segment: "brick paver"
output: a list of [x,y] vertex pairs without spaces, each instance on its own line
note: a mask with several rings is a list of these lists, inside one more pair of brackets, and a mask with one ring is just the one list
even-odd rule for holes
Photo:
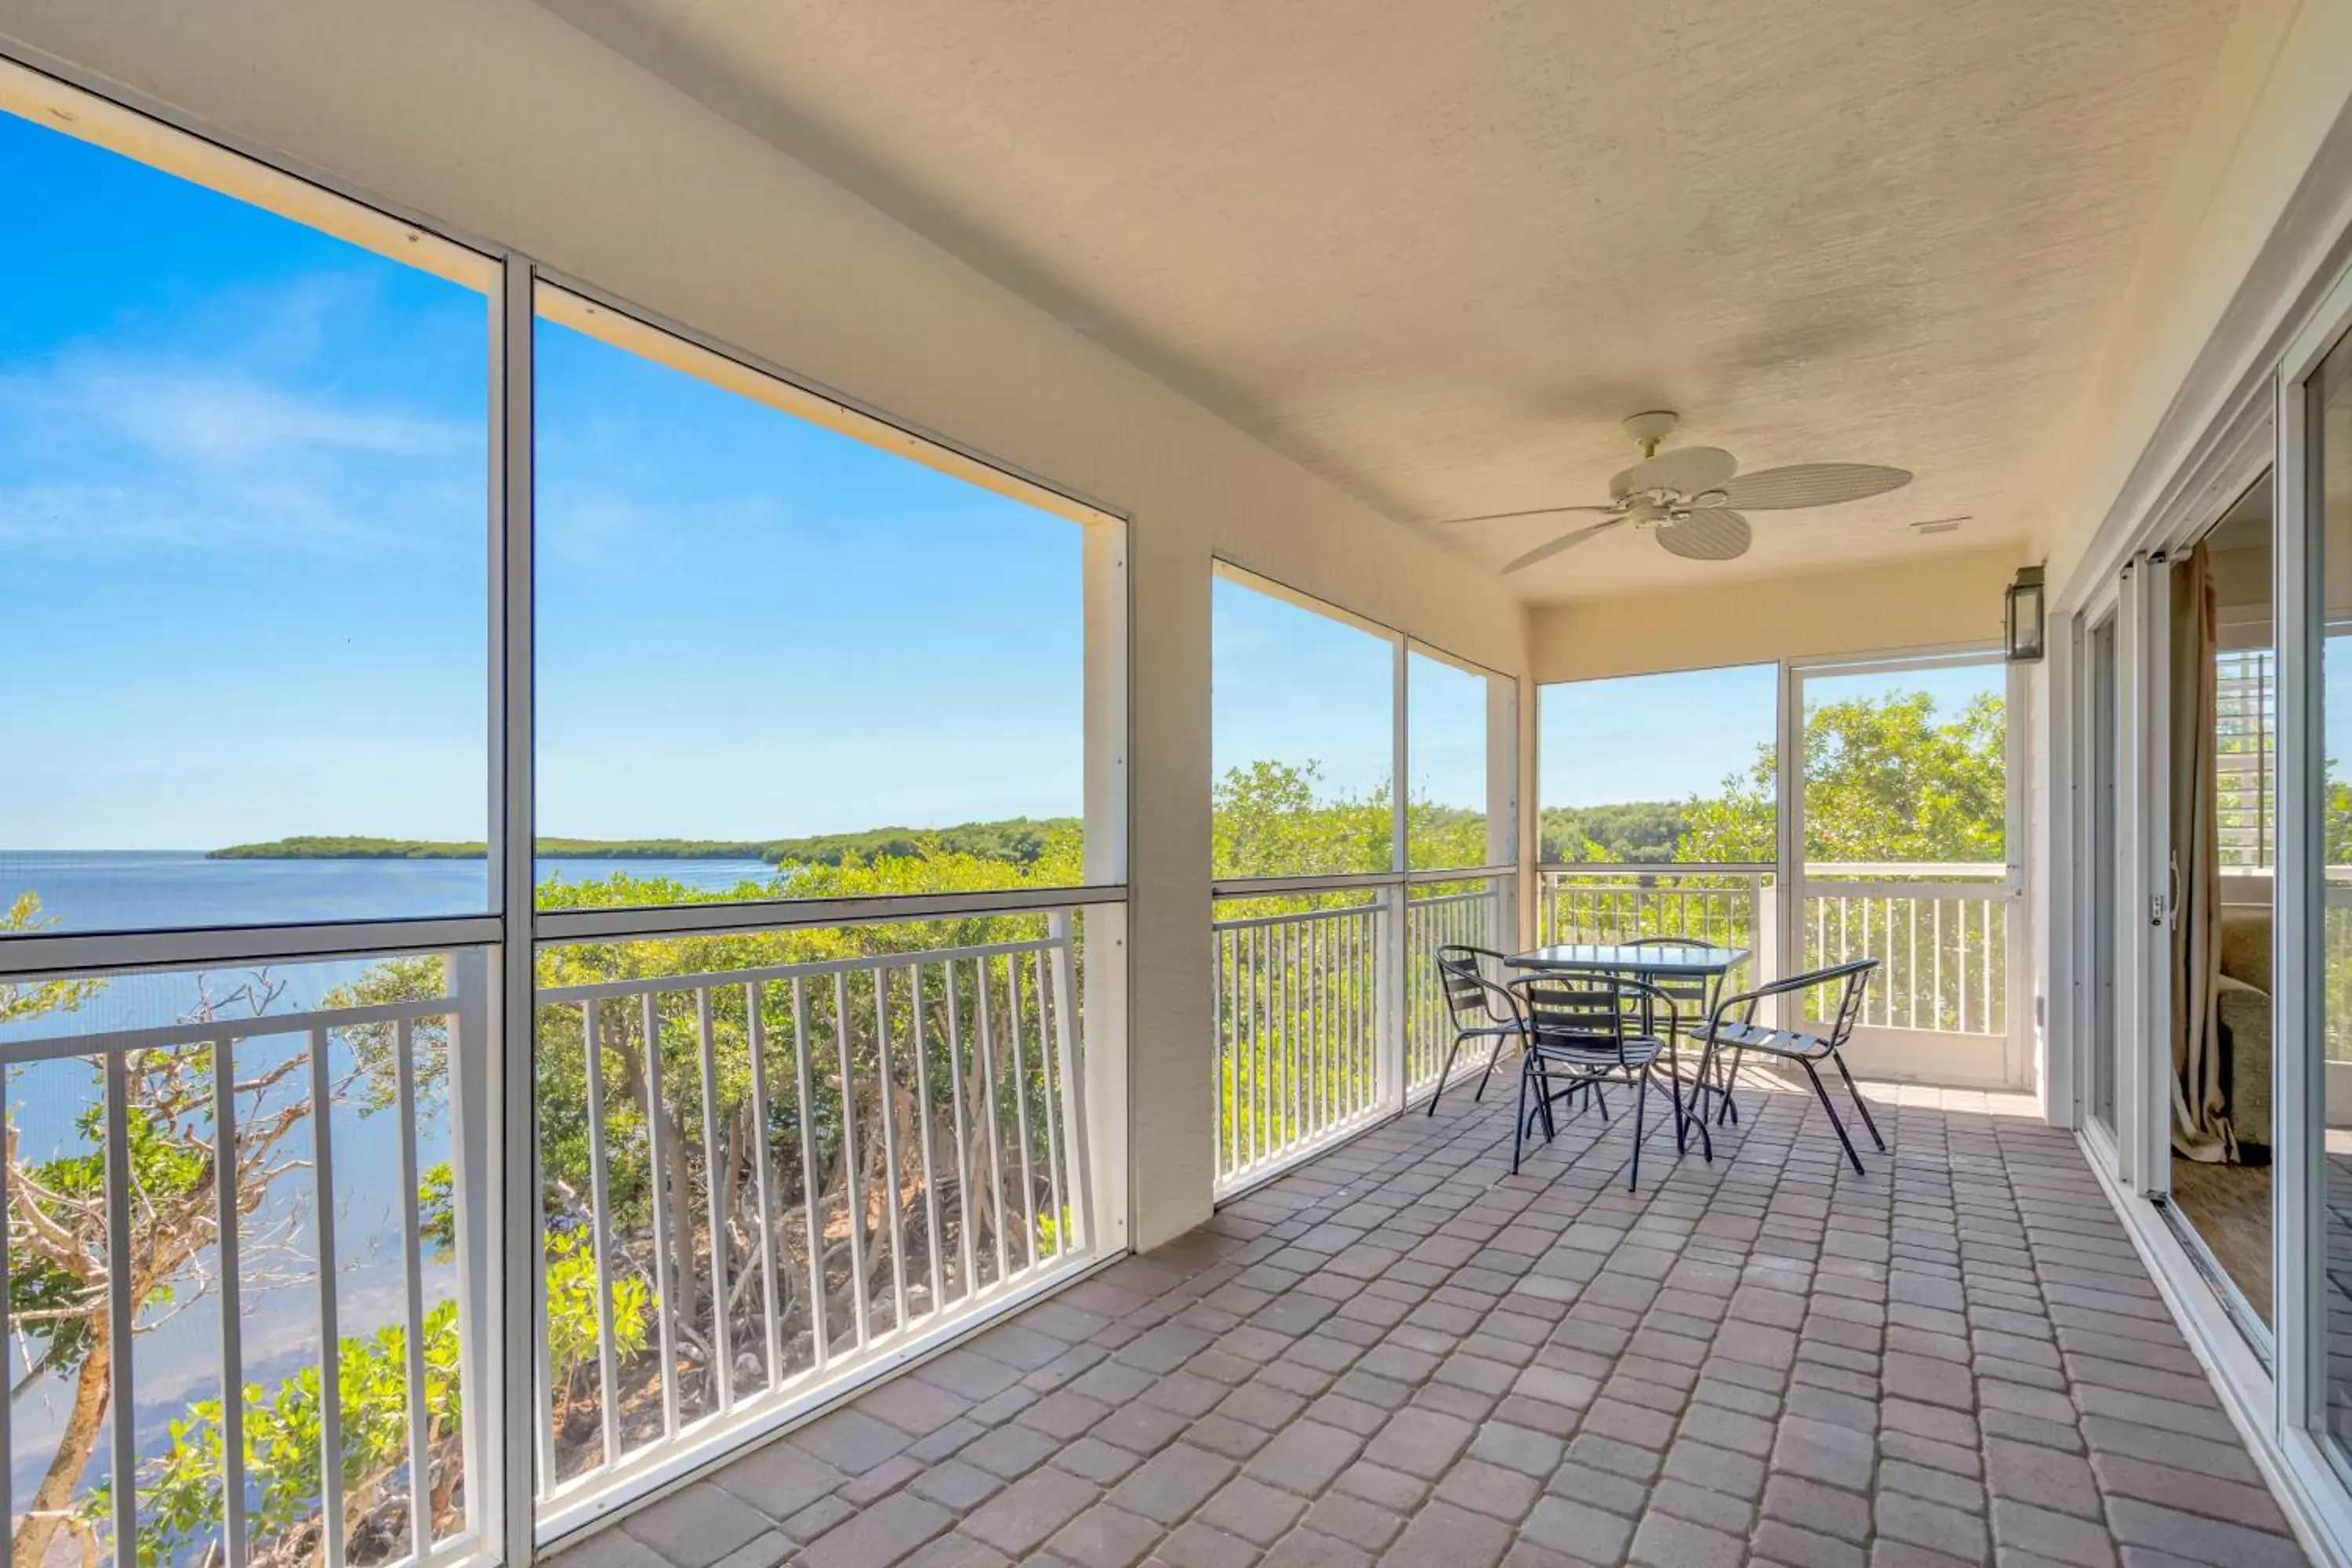
[[1745,1094],[1746,1125],[1721,1132],[1715,1163],[1674,1157],[1670,1126],[1653,1135],[1638,1194],[1622,1190],[1629,1127],[1580,1115],[1510,1176],[1507,1098],[1395,1121],[1225,1207],[1211,1224],[1150,1256],[1127,1259],[572,1549],[564,1568],[772,1568],[775,1563],[1042,1563],[1200,1565],[1384,1563],[1787,1564],[1790,1568],[1948,1568],[1950,1564],[2298,1563],[2305,1561],[2071,1140],[1999,1096],[1871,1087],[1894,1151],[1854,1177],[1810,1099],[1759,1088]]

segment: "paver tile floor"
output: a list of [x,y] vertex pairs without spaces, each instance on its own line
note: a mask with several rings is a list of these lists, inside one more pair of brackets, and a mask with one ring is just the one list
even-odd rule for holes
[[1794,1568],[2305,1563],[2269,1494],[2073,1142],[2006,1097],[1866,1085],[1892,1150],[1856,1177],[1809,1097],[1759,1087],[1742,1092],[1747,1123],[1718,1131],[1714,1163],[1675,1156],[1672,1124],[1651,1133],[1637,1193],[1624,1191],[1629,1119],[1573,1116],[1511,1176],[1509,1086],[1501,1073],[1483,1105],[1456,1091],[1434,1118],[1409,1114],[1249,1194],[1174,1244],[1118,1264],[585,1541],[560,1559],[565,1568],[875,1568],[903,1563],[1224,1565],[1780,1564]]

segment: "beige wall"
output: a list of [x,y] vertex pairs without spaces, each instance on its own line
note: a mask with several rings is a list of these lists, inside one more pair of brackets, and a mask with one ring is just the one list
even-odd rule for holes
[[1537,608],[1529,616],[1529,664],[1535,680],[1545,682],[1799,658],[1884,653],[1905,648],[1999,642],[2003,631],[2003,592],[2023,558],[2016,549],[2003,548],[1900,564],[1870,566],[1838,573],[1742,582],[1672,595],[1591,600]]
[[2336,0],[2244,0],[2164,202],[2111,324],[2107,345],[2076,408],[2065,411],[2042,494],[2048,498],[2039,533],[2053,588],[2063,593],[2098,540],[2129,531],[2180,453],[2166,448],[2198,434],[2215,388],[2240,371],[2227,342],[2258,336],[2286,305],[2291,280],[2261,279],[2250,289],[2268,250],[2327,244],[2335,235],[2282,236],[2281,219],[2352,97],[2352,7]]
[[1524,672],[1523,615],[1496,583],[1253,441],[814,174],[523,0],[214,0],[177,6],[136,0],[0,0],[0,34],[174,106],[211,126],[488,241],[519,247],[546,265],[1131,515],[1130,973],[1133,1240],[1148,1247],[1205,1217],[1210,1203],[1209,679],[1210,560],[1218,554],[1503,671]]

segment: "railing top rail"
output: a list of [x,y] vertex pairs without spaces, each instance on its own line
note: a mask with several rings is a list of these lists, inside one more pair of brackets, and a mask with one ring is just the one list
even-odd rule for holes
[[1420,868],[1401,872],[1397,870],[1245,877],[1212,879],[1212,897],[1222,900],[1303,892],[1377,889],[1400,886],[1497,879],[1516,876],[1519,868],[1509,865],[1455,868]]
[[1776,868],[1769,862],[1574,862],[1544,861],[1537,867],[1540,873],[1586,877],[1604,877],[1619,875],[1710,875],[1768,876],[1774,873]]
[[1239,917],[1212,921],[1212,930],[1219,931],[1260,928],[1282,924],[1303,924],[1317,921],[1360,919],[1377,914],[1379,905],[1361,904],[1335,909],[1283,912],[1250,917]]
[[540,989],[535,997],[542,1005],[669,992],[688,992],[718,987],[902,968],[1054,951],[1067,944],[1067,938],[1050,936],[1036,939],[760,967],[638,977]]
[[[2005,862],[1863,862],[1810,861],[1801,868],[1807,877],[1901,877],[1944,879],[1974,877],[1997,878],[2008,875],[2010,868]],[[1772,875],[1778,868],[1768,862],[1573,862],[1544,861],[1538,868],[1543,873],[1582,877],[1634,874],[1653,876],[1685,875]],[[2352,866],[2341,868],[2347,877],[2352,877]]]
[[1423,910],[1437,906],[1460,903],[1486,901],[1495,897],[1491,891],[1476,890],[1465,892],[1434,894],[1412,898],[1408,907],[1414,910]]
[[113,1052],[243,1040],[404,1020],[413,1021],[451,1016],[462,1005],[454,996],[346,1007],[261,1015],[0,1042],[0,1062],[19,1063]]
[[822,899],[703,902],[622,908],[546,909],[534,913],[534,934],[543,946],[691,934],[728,934],[922,921],[986,914],[1040,914],[1124,900],[1129,896],[1123,883],[1051,889],[1023,887],[995,889]]
[[1398,886],[1405,879],[1396,872],[1316,874],[1276,877],[1255,877],[1212,879],[1211,890],[1213,900],[1307,892],[1360,890],[1368,891]]
[[1854,862],[1808,861],[1802,869],[1806,878],[1849,879],[1859,877],[1905,878],[1923,880],[1976,877],[1997,878],[2006,877],[2011,868],[2007,863],[1995,861],[1953,862]]
[[1950,900],[1979,901],[2002,901],[2010,898],[2012,890],[2006,883],[1982,880],[1957,881],[1895,880],[1864,881],[1834,881],[1808,879],[1799,883],[1799,896],[1808,899],[1848,898],[1899,901],[1932,901]]

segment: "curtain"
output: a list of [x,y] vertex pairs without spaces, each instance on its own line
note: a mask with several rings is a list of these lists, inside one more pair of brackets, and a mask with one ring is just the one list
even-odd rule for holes
[[2172,1143],[2178,1153],[2200,1162],[2233,1162],[2236,1154],[2224,1078],[2218,1015],[2220,893],[2216,755],[2218,637],[2215,591],[2207,546],[2200,542],[2170,570],[2171,657],[2169,727],[2172,742],[2170,877],[2174,916],[2170,932],[2173,1090]]

